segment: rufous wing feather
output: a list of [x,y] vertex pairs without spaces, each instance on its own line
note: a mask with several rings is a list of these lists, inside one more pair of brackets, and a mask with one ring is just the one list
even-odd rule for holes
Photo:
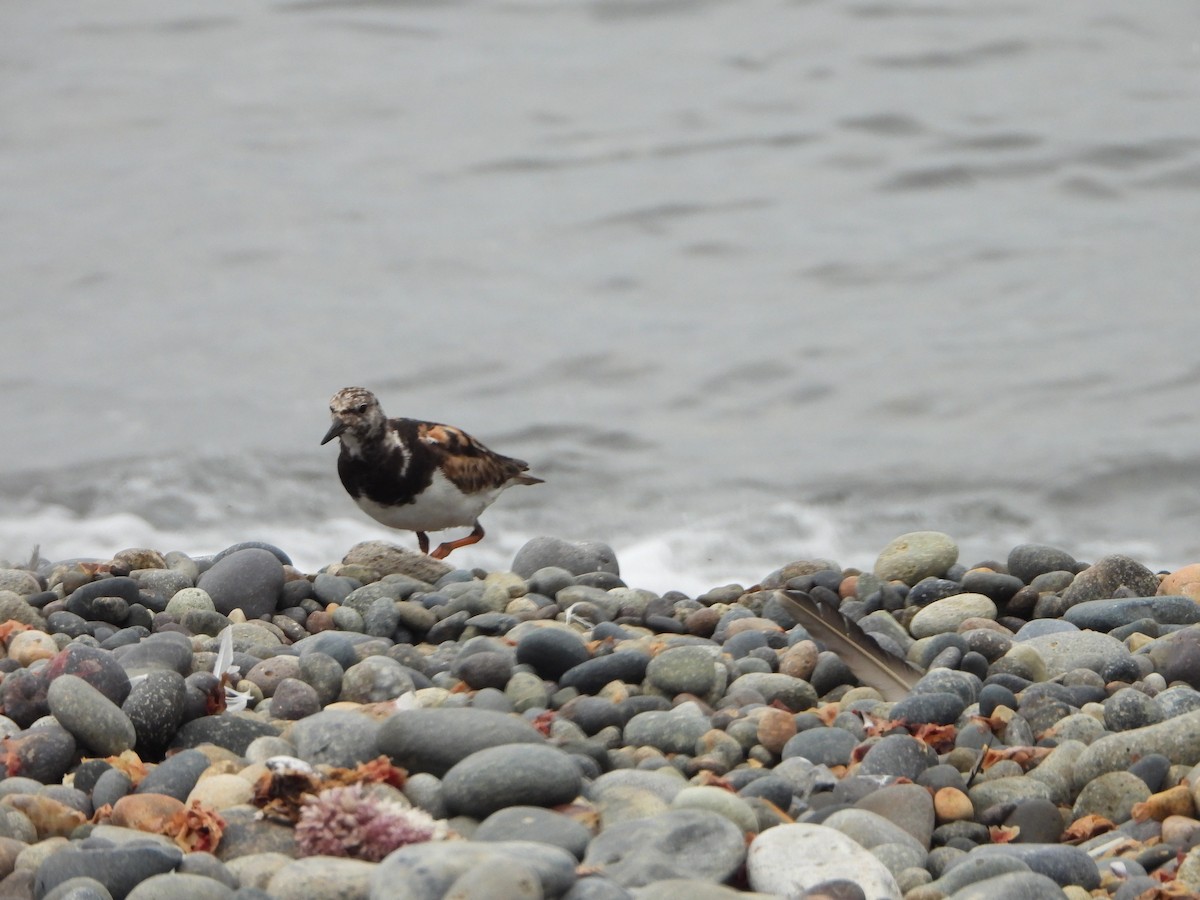
[[883,650],[867,632],[835,609],[815,601],[805,592],[793,590],[781,590],[776,593],[780,603],[809,634],[838,656],[864,685],[874,688],[885,700],[894,702],[906,697],[923,673],[918,667]]

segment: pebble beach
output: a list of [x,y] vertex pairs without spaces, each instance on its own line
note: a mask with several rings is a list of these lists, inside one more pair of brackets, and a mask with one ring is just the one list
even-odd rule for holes
[[[1023,543],[996,560],[962,560],[952,536],[932,531],[903,534],[882,548],[870,571],[819,559],[790,561],[752,585],[722,584],[696,596],[627,586],[610,546],[537,537],[518,550],[507,572],[465,569],[378,541],[359,544],[315,574],[298,570],[281,547],[241,542],[209,557],[131,548],[109,559],[0,561],[0,733],[6,770],[0,782],[0,898],[131,900],[440,900],[445,897],[598,900],[761,897],[887,900],[1200,897],[1200,564],[1159,573],[1122,554],[1085,561],[1058,547]],[[798,621],[783,591],[832,608],[875,640],[874,654],[910,664],[912,689],[891,700]]]

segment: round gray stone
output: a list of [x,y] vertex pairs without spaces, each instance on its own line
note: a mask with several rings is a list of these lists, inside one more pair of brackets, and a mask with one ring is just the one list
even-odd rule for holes
[[615,824],[605,829],[590,842],[583,863],[584,867],[596,867],[608,878],[627,888],[642,886],[668,878],[687,877],[723,882],[736,872],[746,856],[742,830],[723,815],[698,809],[679,809],[658,815]]
[[464,708],[405,709],[382,722],[377,738],[378,749],[391,757],[394,763],[410,772],[425,772],[442,777],[457,763],[474,753],[485,748],[514,743],[543,744],[546,739],[531,725],[517,716],[487,710]]
[[218,561],[207,571],[201,575],[196,586],[208,593],[217,612],[228,616],[234,609],[241,609],[250,620],[274,613],[283,590],[284,577],[283,566],[272,552],[257,548],[249,548],[231,553]]
[[619,568],[615,553],[607,544],[592,541],[572,542],[554,537],[543,536],[533,538],[518,550],[511,567],[512,571],[523,578],[530,578],[538,570],[548,567],[557,567],[578,575],[599,571],[619,575]]
[[50,684],[47,695],[50,711],[62,726],[74,736],[77,742],[102,757],[116,755],[134,747],[137,737],[133,722],[119,707],[93,686],[77,676],[66,674],[55,678]]
[[941,532],[923,531],[904,534],[891,541],[881,552],[874,566],[874,574],[885,581],[900,581],[913,586],[926,577],[942,577],[958,558],[958,547],[951,537]]
[[471,754],[453,766],[443,778],[443,793],[448,811],[453,815],[462,814],[481,820],[499,809],[517,805],[550,807],[570,802],[579,794],[583,782],[580,771],[569,754],[548,745],[518,743],[487,748]]

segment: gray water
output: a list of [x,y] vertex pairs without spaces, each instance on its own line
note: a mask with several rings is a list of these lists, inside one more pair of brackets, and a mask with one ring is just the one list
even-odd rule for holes
[[319,447],[329,395],[350,383],[375,389],[389,413],[457,423],[500,451],[527,459],[547,485],[510,491],[484,516],[489,538],[453,557],[465,565],[500,566],[533,533],[610,542],[632,584],[693,590],[732,580],[751,582],[785,561],[815,555],[868,567],[884,542],[904,531],[936,528],[958,538],[966,563],[1003,555],[1019,540],[1052,541],[1084,558],[1120,550],[1162,567],[1200,560],[1200,318],[1195,300],[1200,271],[1200,18],[1193,4],[1102,0],[1051,3],[618,0],[489,3],[40,0],[0,11],[0,424],[0,557],[106,555],[130,545],[208,553],[238,539],[274,540],[311,568],[332,561],[360,538],[413,539],[375,526],[340,491],[331,447]]

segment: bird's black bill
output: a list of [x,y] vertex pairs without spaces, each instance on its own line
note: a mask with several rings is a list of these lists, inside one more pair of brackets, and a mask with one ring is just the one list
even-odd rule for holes
[[344,422],[339,421],[335,421],[331,426],[323,438],[320,442],[321,446],[325,444],[337,437],[344,432],[347,426]]

